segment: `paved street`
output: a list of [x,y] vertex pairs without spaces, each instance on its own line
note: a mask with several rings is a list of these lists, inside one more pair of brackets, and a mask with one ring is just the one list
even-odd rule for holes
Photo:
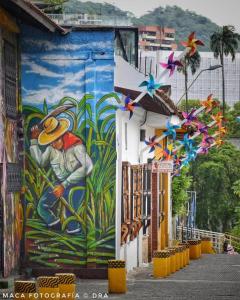
[[[128,277],[128,291],[126,295],[108,295],[108,299],[134,299],[138,300],[142,299],[183,300],[193,299],[200,300],[213,300],[217,299],[222,300],[240,300],[240,255],[233,256],[221,254],[219,255],[205,255],[200,259],[196,261],[191,261],[190,265],[165,279],[153,279],[151,275],[151,267],[143,268],[137,270],[130,273]],[[88,280],[80,280],[78,287],[78,292],[81,299],[100,299],[100,295],[96,295],[99,293],[107,293],[107,281],[103,280],[94,281]]]

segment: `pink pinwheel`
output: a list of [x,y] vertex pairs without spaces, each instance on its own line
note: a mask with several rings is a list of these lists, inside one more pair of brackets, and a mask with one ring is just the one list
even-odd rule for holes
[[144,140],[146,141],[145,142],[150,148],[151,146],[149,153],[153,152],[156,148],[156,147],[160,147],[161,149],[161,145],[159,143],[155,142],[155,141],[157,137],[156,135],[151,138],[149,138],[149,141]]
[[136,107],[141,106],[137,103],[135,103],[131,102],[131,100],[129,96],[128,95],[125,99],[125,104],[122,108],[121,106],[121,110],[125,111],[129,111],[130,113],[129,119],[131,119],[131,118],[133,114],[133,112],[135,108]]
[[198,131],[198,133],[203,134],[205,136],[207,136],[208,135],[208,131],[209,127],[208,126],[204,124],[199,122],[197,125]]
[[190,125],[193,123],[191,122],[197,121],[197,116],[194,115],[194,114],[196,110],[194,108],[190,113],[184,112],[182,112],[182,114],[185,120],[188,120],[183,124],[186,126]]
[[169,77],[172,76],[175,70],[176,66],[183,66],[181,62],[179,60],[175,60],[173,59],[174,55],[174,52],[173,52],[169,55],[168,60],[168,62],[166,63],[160,63],[160,64],[163,68],[168,69],[170,70]]
[[192,32],[188,37],[188,41],[184,42],[183,40],[181,43],[184,47],[190,48],[189,56],[190,56],[194,55],[197,50],[197,46],[200,45],[200,46],[204,46],[204,43],[200,40],[196,39],[195,34],[195,32]]

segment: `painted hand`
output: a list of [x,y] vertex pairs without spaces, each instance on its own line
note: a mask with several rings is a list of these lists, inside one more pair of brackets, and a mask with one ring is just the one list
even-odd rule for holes
[[31,130],[31,138],[34,139],[38,139],[38,137],[41,131],[38,127],[37,125],[36,125],[32,127]]
[[58,198],[59,198],[63,195],[64,191],[64,187],[62,185],[59,185],[55,186],[53,190],[53,194]]

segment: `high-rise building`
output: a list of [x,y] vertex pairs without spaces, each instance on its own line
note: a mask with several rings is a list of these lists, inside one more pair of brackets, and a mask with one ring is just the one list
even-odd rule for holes
[[[207,96],[212,93],[214,98],[216,98],[222,101],[222,73],[221,68],[210,71],[203,71],[188,91],[188,99],[206,99]],[[224,58],[225,78],[225,94],[226,102],[229,106],[233,106],[236,102],[240,100],[240,53],[237,53],[234,61],[233,62],[230,56]],[[158,78],[163,69],[158,62],[167,62],[168,57],[171,52],[169,51],[156,51],[158,52],[150,51],[141,51],[141,63],[139,67],[143,73],[151,73]],[[165,78],[160,78],[160,83],[171,84],[171,97],[176,104],[185,92],[185,86],[184,75],[177,71],[170,78],[168,74],[163,77]],[[208,68],[214,65],[219,65],[220,61],[214,57],[212,52],[200,52],[201,61],[200,67],[194,75],[192,75],[189,69],[188,86],[189,86],[199,73],[200,71]],[[175,60],[180,55],[181,51],[176,51],[174,55]]]
[[139,45],[140,49],[147,51],[168,50],[176,50],[177,46],[175,42],[175,30],[176,29],[157,26],[143,26],[139,27]]

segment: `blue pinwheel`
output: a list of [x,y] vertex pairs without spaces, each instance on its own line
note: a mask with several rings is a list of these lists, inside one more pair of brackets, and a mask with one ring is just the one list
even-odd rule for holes
[[149,74],[149,81],[143,81],[139,86],[139,87],[143,87],[146,86],[147,88],[147,90],[151,97],[153,97],[153,95],[156,89],[158,89],[163,85],[160,83],[155,83],[154,78],[152,74]]
[[131,102],[131,100],[129,96],[128,95],[125,99],[125,105],[122,107],[121,108],[122,111],[129,111],[130,113],[129,118],[130,120],[133,115],[133,112],[135,108],[135,107],[139,107],[140,105],[137,103]]
[[181,145],[183,145],[186,151],[189,151],[194,144],[194,140],[188,137],[190,136],[187,134],[185,134],[184,137],[185,138],[181,141],[180,142]]
[[197,147],[190,146],[190,148],[188,152],[187,153],[187,158],[189,162],[195,160],[197,156],[197,149],[198,151]]
[[187,121],[183,124],[187,126],[190,125],[191,125],[192,122],[197,121],[198,121],[197,116],[194,115],[194,114],[196,110],[194,108],[190,113],[184,112],[182,112],[182,114],[184,118],[184,119]]
[[240,123],[240,116],[237,116],[236,119],[236,121]]
[[161,145],[157,142],[155,141],[157,137],[156,135],[150,138],[149,136],[149,141],[145,140],[145,144],[149,146],[150,148],[151,146],[149,153],[153,152],[157,146],[158,147],[161,148]]
[[163,133],[165,137],[166,136],[172,136],[173,140],[176,140],[176,129],[178,129],[181,127],[177,125],[172,125],[168,120],[166,127],[167,129],[168,130]]
[[181,62],[177,60],[172,59],[174,58],[174,52],[173,52],[169,55],[168,60],[168,62],[166,63],[160,63],[160,64],[163,68],[168,69],[170,70],[169,77],[172,76],[175,70],[176,66],[181,66],[181,67],[183,66]]

